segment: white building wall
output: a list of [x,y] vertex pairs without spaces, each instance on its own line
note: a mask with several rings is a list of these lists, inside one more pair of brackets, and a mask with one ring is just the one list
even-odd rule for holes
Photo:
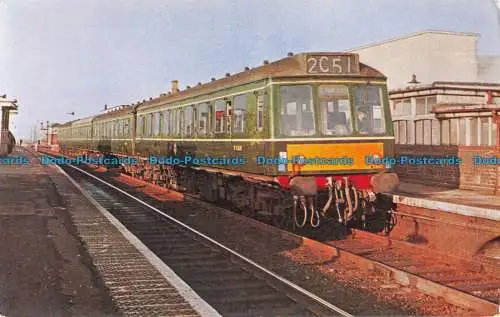
[[478,56],[478,73],[479,81],[481,82],[500,83],[500,56]]
[[438,95],[437,99],[439,104],[482,104],[486,103],[486,97],[482,96],[464,96],[444,95]]
[[395,89],[407,87],[412,75],[416,74],[417,80],[424,84],[430,84],[435,81],[451,81],[474,82],[478,81],[478,63],[476,55],[476,47],[478,38],[476,34],[428,31],[402,38],[351,50],[360,55],[360,61],[379,70],[387,76],[389,89]]

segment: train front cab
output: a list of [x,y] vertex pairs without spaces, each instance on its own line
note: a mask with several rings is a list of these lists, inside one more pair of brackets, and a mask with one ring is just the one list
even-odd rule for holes
[[293,210],[294,226],[299,227],[310,226],[319,227],[321,220],[335,220],[347,226],[358,227],[375,232],[390,231],[394,225],[392,211],[394,207],[391,198],[383,194],[393,191],[397,186],[399,181],[396,174],[391,172],[391,167],[379,162],[385,157],[394,156],[394,137],[385,84],[326,83],[301,83],[280,85],[276,102],[278,138],[283,139],[274,143],[272,156],[286,159],[286,164],[277,165],[275,180],[294,195]]

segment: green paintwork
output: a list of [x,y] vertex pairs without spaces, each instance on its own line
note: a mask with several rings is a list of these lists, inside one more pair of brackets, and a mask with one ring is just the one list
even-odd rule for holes
[[[282,85],[294,85],[302,83],[308,79],[318,81],[317,77],[305,78],[284,78],[288,82],[298,81],[294,84],[280,84],[280,79],[273,79],[273,85],[268,85],[269,80],[261,80],[215,91],[202,95],[188,98],[175,102],[138,110],[136,122],[132,112],[126,112],[121,115],[102,120],[96,119],[92,121],[92,131],[94,136],[92,142],[82,142],[66,137],[72,126],[67,126],[60,128],[62,138],[63,148],[86,148],[101,152],[109,152],[126,155],[135,155],[146,158],[150,156],[167,156],[174,155],[174,143],[177,149],[177,155],[189,154],[198,157],[234,157],[243,156],[247,158],[247,164],[238,166],[210,166],[270,176],[286,175],[290,172],[278,172],[278,167],[274,165],[258,165],[255,161],[256,155],[263,155],[267,157],[278,157],[279,152],[286,152],[286,145],[294,143],[326,143],[331,137],[321,135],[318,95],[318,87],[321,83],[310,83],[313,90],[314,109],[316,124],[316,136],[299,137],[303,139],[322,138],[322,140],[300,141],[283,140],[283,141],[252,142],[226,141],[236,139],[252,139],[265,140],[271,138],[271,118],[274,118],[274,137],[280,139],[281,109],[279,91]],[[207,99],[214,99],[229,95],[236,95],[246,91],[254,91],[265,94],[264,127],[262,131],[257,131],[256,125],[257,107],[257,95],[253,92],[248,92],[245,132],[240,134],[216,134],[198,137],[195,139],[221,139],[221,141],[184,141],[179,139],[194,139],[194,137],[172,136],[163,135],[163,119],[160,125],[160,134],[156,136],[141,137],[141,133],[137,133],[136,143],[132,142],[136,129],[141,130],[140,124],[145,116],[155,112],[161,112],[184,105],[186,107],[198,104]],[[96,132],[103,130],[102,126],[123,119],[129,119],[129,135],[118,137],[129,140],[113,140]],[[391,156],[394,152],[394,140],[376,140],[330,140],[334,143],[343,143],[384,142],[384,156]],[[379,85],[382,89],[383,95],[385,120],[387,133],[383,136],[394,136],[388,101],[386,85]],[[348,86],[352,114],[355,109],[353,88],[356,84],[344,83],[340,80],[339,84]],[[359,171],[349,170],[342,173],[364,173],[376,171]],[[356,131],[351,137],[362,137]],[[321,171],[322,174],[336,172],[332,171]],[[209,126],[213,128],[213,117]],[[232,104],[235,97],[230,97]],[[210,100],[210,105],[213,106],[214,102]],[[330,81],[325,83],[336,84]]]

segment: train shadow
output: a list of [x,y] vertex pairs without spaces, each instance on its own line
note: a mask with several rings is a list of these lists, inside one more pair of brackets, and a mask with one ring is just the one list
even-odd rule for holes
[[[245,256],[252,256],[258,254],[272,255],[282,257],[287,254],[293,254],[304,247],[303,234],[310,239],[321,241],[344,238],[347,233],[329,228],[318,230],[311,235],[306,235],[305,231],[298,231],[292,236],[265,223],[236,213],[228,210],[180,193],[122,175],[116,171],[109,171],[101,172],[91,171],[104,179],[108,182],[132,195],[152,207],[204,234],[217,241],[223,241],[228,248],[236,251],[245,250]],[[327,257],[322,256],[311,263],[319,264],[335,261],[334,254]],[[159,221],[165,221],[165,218],[152,210],[152,213],[157,215]],[[331,236],[335,231],[335,236]]]

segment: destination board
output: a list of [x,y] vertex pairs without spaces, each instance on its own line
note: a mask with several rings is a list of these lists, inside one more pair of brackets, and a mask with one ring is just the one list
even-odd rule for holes
[[359,58],[357,54],[345,54],[341,55],[309,55],[306,57],[307,69],[307,73],[312,74],[355,74],[359,73]]

